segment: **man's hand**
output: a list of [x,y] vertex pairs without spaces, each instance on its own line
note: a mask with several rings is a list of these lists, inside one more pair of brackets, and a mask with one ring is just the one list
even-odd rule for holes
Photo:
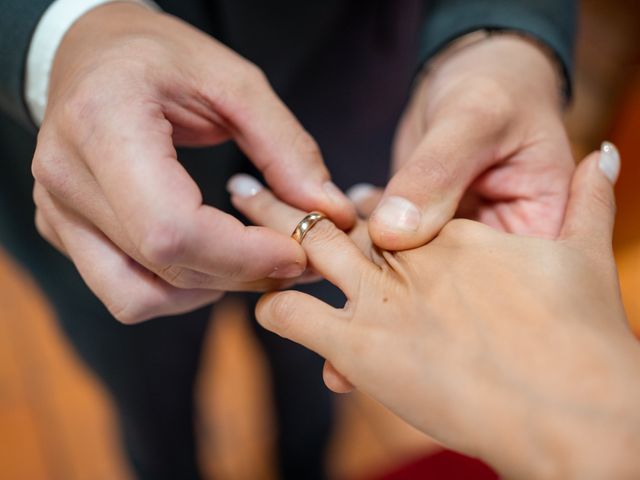
[[398,129],[394,150],[394,176],[387,187],[382,201],[370,220],[370,232],[375,243],[384,249],[399,250],[420,246],[432,238],[453,215],[475,219],[505,231],[553,238],[558,234],[564,214],[574,163],[562,121],[559,81],[551,60],[537,45],[516,35],[506,34],[492,37],[443,53],[419,82]]
[[212,145],[233,139],[266,177],[267,182],[282,199],[304,210],[321,209],[342,227],[349,227],[355,217],[350,203],[331,183],[316,143],[279,100],[258,68],[210,37],[172,17],[129,4],[110,4],[90,11],[69,30],[58,51],[51,78],[49,101],[33,162],[37,227],[44,237],[70,257],[89,286],[119,320],[129,323],[190,310],[219,298],[223,290],[262,289],[280,280],[299,276],[307,266],[304,252],[292,238],[262,227],[247,227],[231,216],[204,204],[201,192],[177,160],[174,144],[193,146]]

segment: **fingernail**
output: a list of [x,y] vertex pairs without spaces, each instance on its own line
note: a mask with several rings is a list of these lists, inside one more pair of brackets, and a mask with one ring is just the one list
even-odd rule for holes
[[343,203],[345,200],[345,195],[334,183],[329,181],[323,184],[323,189],[324,191],[333,203]]
[[358,204],[363,201],[367,199],[376,188],[374,185],[366,183],[360,183],[354,185],[347,190],[346,195],[354,204]]
[[236,174],[229,179],[226,188],[230,194],[245,198],[254,196],[263,188],[262,184],[258,180],[251,176],[246,174]]
[[270,274],[268,278],[277,279],[289,279],[298,277],[306,270],[299,264],[295,263],[281,267],[276,267],[272,273]]
[[606,141],[601,144],[599,163],[598,164],[601,170],[614,185],[618,178],[620,170],[620,156],[617,149],[613,143]]
[[421,218],[421,214],[417,207],[407,199],[397,196],[391,196],[383,199],[379,206],[377,207],[372,216],[375,221],[384,224],[388,229],[399,231],[414,232],[418,230]]

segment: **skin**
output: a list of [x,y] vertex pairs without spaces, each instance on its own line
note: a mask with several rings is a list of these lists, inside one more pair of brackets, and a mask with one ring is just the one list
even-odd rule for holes
[[233,217],[204,204],[200,190],[177,160],[175,145],[202,146],[234,140],[265,176],[270,186],[286,201],[304,210],[321,209],[343,227],[349,227],[356,216],[349,200],[332,185],[316,143],[275,95],[261,70],[220,43],[178,19],[132,4],[114,3],[91,10],[68,31],[57,53],[51,77],[49,99],[32,166],[35,181],[36,225],[43,236],[73,260],[87,284],[120,322],[133,323],[157,316],[180,313],[217,300],[225,290],[264,290],[303,272],[307,263],[304,252],[290,237],[262,227],[247,227]]
[[[92,9],[71,27],[57,52],[51,76],[49,99],[33,160],[35,223],[42,236],[71,259],[90,288],[120,322],[131,323],[192,310],[221,298],[223,291],[272,289],[302,274],[307,264],[304,250],[286,235],[261,227],[245,226],[234,217],[203,204],[201,192],[178,161],[175,146],[205,146],[233,140],[262,172],[278,198],[304,211],[321,210],[342,228],[351,228],[356,217],[351,202],[333,186],[317,145],[274,93],[260,69],[206,34],[171,16],[136,5],[117,2]],[[551,59],[538,46],[515,35],[504,35],[461,48],[449,48],[432,63],[419,82],[398,129],[394,158],[396,173],[385,190],[385,198],[402,195],[419,207],[421,221],[415,231],[399,231],[381,221],[380,209],[373,215],[368,229],[378,247],[396,250],[416,247],[430,240],[456,212],[512,232],[554,237],[559,229],[573,165],[562,125],[557,76]]]
[[507,232],[553,238],[559,234],[574,166],[574,161],[563,124],[560,80],[552,58],[533,42],[514,34],[502,34],[461,46],[452,45],[431,63],[416,87],[399,125],[393,153],[394,175],[385,189],[382,201],[390,197],[401,197],[413,203],[419,213],[419,222],[415,229],[403,229],[387,223],[378,208],[371,216],[369,230],[374,242],[383,249],[398,250],[418,247],[434,237],[454,214],[479,221]]
[[[257,305],[257,318],[264,327],[316,351],[336,367],[325,368],[325,381],[333,390],[346,391],[352,385],[374,397],[410,423],[452,448],[483,459],[507,478],[637,478],[640,473],[636,453],[640,447],[640,383],[634,380],[640,367],[640,348],[626,324],[611,246],[615,203],[611,183],[599,167],[597,153],[582,162],[573,179],[569,203],[557,241],[504,233],[475,221],[460,219],[449,222],[429,245],[400,252],[377,250],[368,239],[366,222],[361,222],[347,235],[327,220],[317,223],[302,242],[312,268],[344,291],[349,301],[339,310],[296,290],[266,294]],[[283,232],[291,229],[305,213],[278,201],[266,188],[250,197],[231,193],[234,204],[255,221]]]

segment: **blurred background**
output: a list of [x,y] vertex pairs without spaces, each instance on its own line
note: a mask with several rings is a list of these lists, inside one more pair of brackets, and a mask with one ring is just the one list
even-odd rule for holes
[[[0,249],[0,478],[7,480],[101,480],[130,479],[120,444],[110,401],[103,388],[82,365],[59,330],[47,304],[30,279]],[[618,145],[622,158],[622,173],[617,188],[619,210],[614,244],[625,304],[632,328],[640,336],[640,196],[636,185],[640,180],[640,0],[583,0],[577,56],[575,100],[567,115],[567,124],[577,159],[597,148],[604,138]],[[199,454],[206,477],[226,480],[277,479],[273,458],[275,433],[266,368],[241,305],[228,300],[216,313],[215,322],[208,335],[198,389],[201,418],[199,429]],[[362,394],[354,393],[337,398],[339,415],[327,461],[333,479],[356,479],[495,478],[484,466],[444,451],[428,438],[409,427]]]

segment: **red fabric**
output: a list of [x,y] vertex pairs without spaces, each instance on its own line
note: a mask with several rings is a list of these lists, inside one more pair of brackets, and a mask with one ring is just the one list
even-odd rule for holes
[[443,450],[429,455],[382,476],[376,478],[371,480],[497,480],[499,477],[492,469],[480,461],[454,452],[449,450]]

